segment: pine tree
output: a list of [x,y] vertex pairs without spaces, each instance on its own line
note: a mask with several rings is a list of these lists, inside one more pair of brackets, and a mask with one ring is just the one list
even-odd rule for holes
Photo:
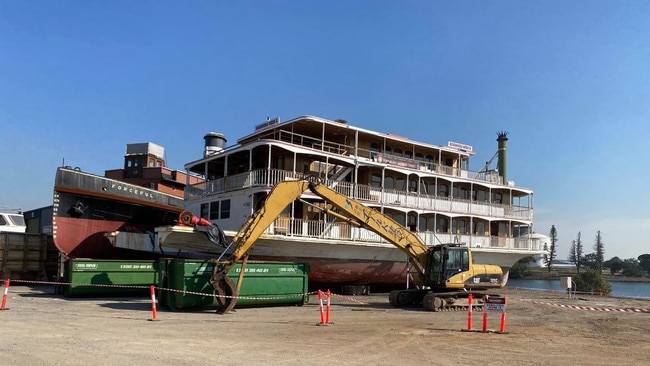
[[557,237],[557,231],[554,226],[553,224],[550,230],[550,235],[551,244],[547,254],[545,254],[546,265],[549,272],[551,271],[552,267],[552,262],[556,257],[557,254],[556,249],[556,244],[558,240]]
[[575,262],[578,275],[580,272],[580,270],[584,262],[583,258],[583,246],[581,240],[581,232],[578,232],[576,240],[576,246],[575,250],[576,258],[576,262]]
[[597,232],[595,244],[594,243],[595,256],[596,264],[595,262],[596,268],[597,270],[602,271],[604,259],[604,243],[603,243],[601,234],[600,230]]
[[569,251],[569,255],[568,260],[572,263],[577,266],[576,246],[576,241],[574,240],[573,240]]

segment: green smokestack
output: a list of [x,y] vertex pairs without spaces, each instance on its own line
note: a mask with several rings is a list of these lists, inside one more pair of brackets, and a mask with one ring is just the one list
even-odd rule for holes
[[508,132],[504,131],[499,131],[501,132],[497,132],[498,152],[498,160],[497,165],[498,173],[501,178],[503,184],[507,184],[507,162],[506,158],[507,146],[508,137],[507,139]]

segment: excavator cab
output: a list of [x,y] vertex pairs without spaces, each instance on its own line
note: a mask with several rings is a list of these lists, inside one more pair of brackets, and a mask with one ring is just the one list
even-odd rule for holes
[[426,285],[432,288],[439,289],[443,289],[448,287],[448,281],[453,277],[462,273],[469,271],[470,266],[469,259],[469,252],[467,247],[463,247],[456,245],[444,245],[435,247],[430,250],[426,277],[427,281]]

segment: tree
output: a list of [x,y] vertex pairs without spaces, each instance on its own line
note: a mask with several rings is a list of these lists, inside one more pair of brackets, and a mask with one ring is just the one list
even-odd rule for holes
[[650,254],[642,254],[637,258],[639,262],[640,267],[647,273],[650,274]]
[[601,271],[595,270],[587,270],[587,271],[579,275],[575,279],[576,291],[583,292],[595,293],[610,294],[612,289],[611,285],[609,283],[603,275]]
[[643,272],[642,268],[639,264],[639,260],[632,258],[628,259],[626,259],[622,262],[623,276],[630,277],[641,277],[643,276]]
[[553,224],[551,228],[549,234],[551,242],[550,248],[548,249],[548,253],[544,255],[548,272],[550,272],[552,268],[552,262],[556,257],[557,254],[556,249],[556,244],[558,240],[557,235],[557,231]]
[[601,234],[600,229],[597,233],[594,246],[596,265],[596,269],[602,271],[603,267],[604,257],[604,243],[603,243]]
[[533,255],[527,256],[523,258],[518,261],[510,268],[509,275],[510,278],[522,278],[526,276],[530,273],[530,269],[529,264],[536,261]]
[[573,240],[571,246],[569,250],[569,254],[568,258],[569,262],[573,263],[577,268],[577,263],[576,246],[576,242],[577,241]]
[[610,274],[613,275],[619,271],[623,268],[623,262],[620,258],[616,256],[607,261],[606,260],[603,264],[605,267],[610,269]]
[[576,244],[575,252],[576,260],[575,264],[576,266],[578,275],[583,264],[583,255],[584,257],[583,245],[581,239],[581,232],[578,232],[577,237],[575,242]]
[[594,270],[598,267],[596,255],[595,253],[588,253],[582,258],[584,267],[590,269]]

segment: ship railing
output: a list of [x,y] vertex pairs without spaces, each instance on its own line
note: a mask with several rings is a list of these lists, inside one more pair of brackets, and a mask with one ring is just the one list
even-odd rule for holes
[[[387,241],[374,232],[363,228],[359,228],[340,221],[329,222],[313,220],[294,219],[287,217],[282,217],[275,220],[268,231],[270,234],[336,240],[343,240],[357,242],[388,243]],[[525,236],[512,238],[508,237],[462,234],[442,233],[428,231],[414,232],[426,246],[430,246],[448,243],[462,244],[472,248],[489,248],[501,250],[524,250],[537,251],[541,250],[540,241]]]
[[[408,209],[423,209],[457,213],[481,215],[503,218],[526,220],[532,220],[533,210],[527,207],[475,201],[464,199],[429,195],[394,189],[384,189],[374,186],[357,184],[349,182],[328,182],[333,189],[342,194],[363,201],[377,204],[401,206]],[[234,190],[253,187],[271,187],[281,181],[302,179],[307,175],[300,173],[278,169],[260,169],[200,183],[186,187],[186,199],[193,199]]]
[[423,209],[447,212],[481,215],[526,220],[532,220],[532,209],[527,207],[516,206],[494,203],[480,202],[457,198],[434,196],[391,189],[382,189],[378,187],[370,186],[366,186],[366,189],[359,188],[355,191],[360,192],[368,191],[368,194],[362,197],[358,196],[356,198],[362,200],[372,201],[380,204],[405,206],[406,208]]
[[394,154],[359,148],[355,149],[354,146],[350,146],[332,141],[320,139],[288,131],[278,130],[272,130],[260,134],[257,138],[264,139],[271,139],[286,142],[294,145],[298,145],[329,153],[346,156],[356,156],[359,158],[382,163],[393,166],[423,171],[427,171],[450,176],[455,176],[498,184],[506,184],[498,174],[494,174],[493,171],[475,171],[457,168],[440,164],[432,161],[428,161],[418,157],[410,157]]
[[198,183],[187,187],[185,198],[189,200],[220,193],[258,186],[271,187],[279,182],[287,180],[296,180],[305,178],[305,174],[285,170],[275,169],[261,169],[228,176],[224,178],[220,178]]
[[289,143],[293,145],[297,145],[339,155],[343,155],[347,156],[350,148],[346,145],[331,141],[320,139],[283,130],[276,130],[262,133],[258,135],[258,139],[267,139],[281,141]]

